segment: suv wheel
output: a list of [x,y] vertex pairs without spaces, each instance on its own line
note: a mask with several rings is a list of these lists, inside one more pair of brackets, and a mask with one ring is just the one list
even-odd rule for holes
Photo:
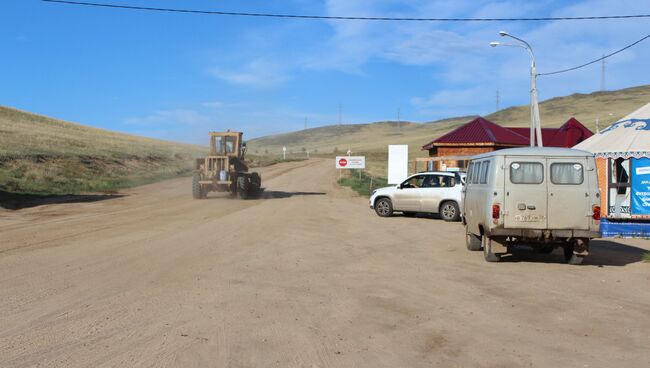
[[440,214],[443,220],[448,221],[458,221],[460,217],[460,211],[458,206],[455,202],[447,201],[442,204],[440,208]]
[[388,217],[392,216],[393,212],[392,204],[389,198],[379,198],[375,203],[375,212],[381,217]]

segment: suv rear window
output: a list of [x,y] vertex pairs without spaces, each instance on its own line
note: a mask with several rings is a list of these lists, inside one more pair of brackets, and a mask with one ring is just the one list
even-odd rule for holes
[[565,185],[578,185],[582,184],[584,180],[583,167],[580,163],[552,163],[551,166],[551,173],[550,175],[552,184]]
[[510,166],[510,181],[515,184],[541,184],[544,179],[544,168],[542,164],[538,162],[513,162]]

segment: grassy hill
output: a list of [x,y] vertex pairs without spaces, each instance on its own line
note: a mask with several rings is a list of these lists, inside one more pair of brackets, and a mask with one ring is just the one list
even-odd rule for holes
[[12,108],[0,106],[0,192],[47,194],[66,194],[90,191],[111,191],[124,187],[136,185],[176,176],[189,172],[193,157],[205,154],[205,147],[176,143],[128,135],[80,125],[29,113]]
[[[279,153],[284,145],[290,151],[299,153],[303,149],[319,154],[345,153],[349,147],[356,154],[366,154],[369,168],[375,175],[385,175],[387,144],[409,144],[409,157],[425,157],[427,153],[420,150],[423,145],[474,118],[474,116],[465,116],[424,123],[401,122],[399,129],[397,122],[381,122],[366,124],[344,125],[334,125],[309,129],[295,132],[258,138],[248,141],[250,152],[262,154],[267,152],[275,154]],[[540,103],[540,114],[543,127],[558,127],[571,117],[575,117],[591,130],[595,131],[596,119],[600,116],[600,127],[603,128],[647,103],[650,102],[650,85],[613,91],[597,92],[589,94],[574,94],[569,96],[553,98]],[[487,119],[504,126],[512,126],[529,127],[529,105],[507,108],[486,116]]]

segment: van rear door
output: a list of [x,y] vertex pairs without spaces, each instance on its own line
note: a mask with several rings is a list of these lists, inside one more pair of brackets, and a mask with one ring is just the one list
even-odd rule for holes
[[548,158],[547,162],[548,210],[548,228],[553,229],[575,229],[588,230],[591,222],[591,208],[589,188],[589,179],[587,172],[588,163],[586,158],[576,157],[569,157],[565,158]]
[[505,206],[504,227],[509,228],[534,229],[547,229],[547,196],[546,159],[542,158],[506,156],[505,161]]

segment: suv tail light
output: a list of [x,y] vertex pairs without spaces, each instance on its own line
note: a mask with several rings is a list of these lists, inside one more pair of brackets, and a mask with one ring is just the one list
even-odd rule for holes
[[492,217],[494,220],[498,220],[500,217],[500,205],[498,204],[493,204],[492,207]]
[[595,205],[593,206],[592,207],[592,218],[597,221],[599,221],[601,217],[601,210],[600,206]]

